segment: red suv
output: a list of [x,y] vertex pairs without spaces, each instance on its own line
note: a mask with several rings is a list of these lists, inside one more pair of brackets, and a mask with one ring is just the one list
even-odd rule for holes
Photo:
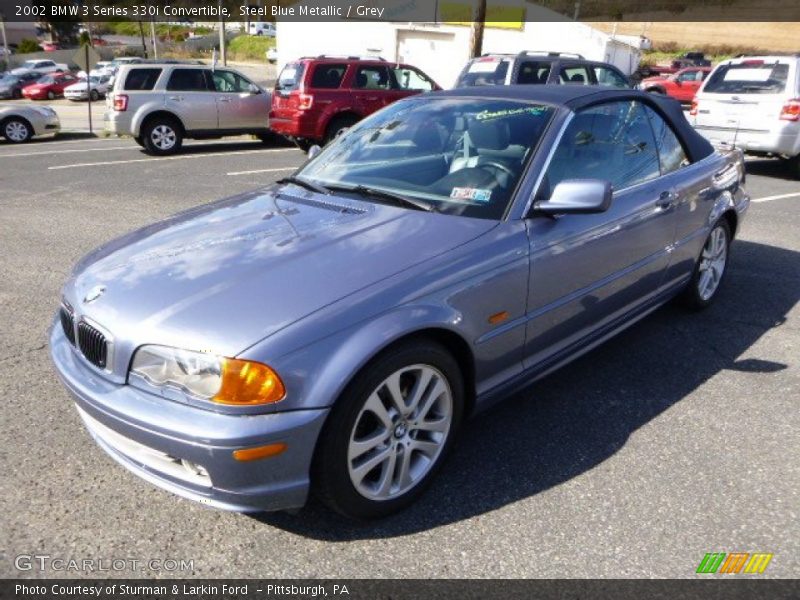
[[695,95],[705,79],[711,71],[711,67],[700,66],[684,68],[669,76],[659,76],[647,78],[641,81],[639,88],[649,92],[668,95],[683,103],[691,103]]
[[356,57],[344,57],[319,56],[302,58],[286,64],[279,76],[275,86],[269,118],[270,129],[292,140],[303,150],[316,143],[326,143],[363,118],[397,100],[423,92],[441,89],[430,77],[415,67],[406,64],[390,63],[382,59],[368,59]]

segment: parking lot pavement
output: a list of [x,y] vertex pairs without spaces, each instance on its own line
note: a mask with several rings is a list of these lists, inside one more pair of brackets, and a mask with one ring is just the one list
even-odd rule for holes
[[283,513],[249,516],[213,511],[158,490],[118,466],[91,441],[49,363],[45,340],[62,284],[79,256],[110,238],[183,209],[270,183],[303,162],[303,155],[291,147],[270,147],[245,139],[207,143],[188,142],[186,154],[168,158],[147,157],[128,139],[37,142],[19,148],[0,143],[0,324],[0,420],[0,453],[3,473],[0,503],[4,544],[0,576],[79,576],[83,574],[15,570],[12,558],[23,553],[65,558],[185,559],[193,561],[193,569],[182,572],[135,571],[109,572],[103,576],[193,575],[203,577],[692,577],[705,552],[770,552],[775,555],[764,576],[795,577],[800,573],[800,459],[798,398],[800,394],[798,299],[800,295],[800,184],[786,177],[776,161],[749,161],[748,188],[756,200],[733,250],[731,269],[717,304],[702,314],[667,306],[615,339],[468,424],[457,447],[429,492],[412,508],[383,522],[360,525],[345,522],[314,502],[296,516]]

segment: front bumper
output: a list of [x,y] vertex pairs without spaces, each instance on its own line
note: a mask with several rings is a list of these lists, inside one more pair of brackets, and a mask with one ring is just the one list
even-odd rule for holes
[[51,136],[60,133],[60,121],[57,114],[53,113],[52,115],[33,120],[31,120],[34,130],[34,134],[36,137],[45,136]]
[[[216,508],[244,512],[269,511],[296,508],[304,505],[308,496],[310,464],[317,439],[328,409],[308,410],[260,415],[232,415],[194,408],[161,398],[128,385],[121,385],[105,380],[86,362],[66,339],[57,320],[50,331],[50,353],[58,375],[73,397],[86,426],[96,441],[111,457],[137,475],[158,486],[179,495]],[[241,462],[233,458],[233,450],[259,446],[277,442],[287,443],[287,450],[280,455],[260,460]],[[201,475],[189,473],[186,463],[202,467]]]

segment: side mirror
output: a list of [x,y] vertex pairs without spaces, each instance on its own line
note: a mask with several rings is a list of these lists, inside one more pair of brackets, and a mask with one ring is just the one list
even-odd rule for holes
[[316,157],[322,150],[320,146],[315,144],[310,147],[307,153],[307,158],[310,160]]
[[541,201],[534,203],[534,211],[550,215],[559,214],[583,214],[600,213],[606,211],[610,206],[612,198],[612,187],[609,181],[594,179],[574,179],[572,180],[565,180],[557,184],[548,200]]

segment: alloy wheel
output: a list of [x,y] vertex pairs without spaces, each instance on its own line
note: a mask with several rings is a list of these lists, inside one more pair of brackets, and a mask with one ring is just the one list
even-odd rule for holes
[[6,138],[14,142],[24,142],[29,136],[29,129],[25,124],[19,121],[11,121],[6,124],[4,133]]
[[171,149],[175,146],[177,138],[176,134],[173,128],[168,125],[160,124],[154,127],[150,135],[153,145],[160,150],[167,151]]
[[437,369],[429,365],[417,364],[401,368],[390,375],[371,393],[358,415],[350,435],[347,453],[348,471],[352,483],[359,494],[371,500],[386,501],[402,496],[422,481],[437,461],[447,441],[453,419],[453,395],[446,377]]
[[702,251],[699,267],[700,276],[697,281],[698,293],[702,300],[707,301],[714,295],[722,278],[726,266],[727,258],[728,242],[726,230],[722,226],[717,226],[710,235]]

